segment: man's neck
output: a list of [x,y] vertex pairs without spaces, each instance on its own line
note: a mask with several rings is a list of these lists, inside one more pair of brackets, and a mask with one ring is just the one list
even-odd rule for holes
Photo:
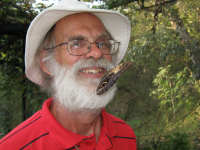
[[93,111],[68,111],[66,108],[56,101],[53,101],[51,105],[50,110],[53,115],[60,124],[65,128],[75,133],[82,135],[88,136],[92,134],[95,134],[97,141],[100,134],[101,124],[101,110]]

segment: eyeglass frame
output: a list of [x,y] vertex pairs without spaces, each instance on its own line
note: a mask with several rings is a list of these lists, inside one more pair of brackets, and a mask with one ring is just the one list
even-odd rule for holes
[[[77,56],[82,56],[88,54],[91,50],[91,45],[94,44],[96,45],[95,46],[99,49],[101,49],[95,44],[99,44],[101,42],[97,42],[98,39],[93,42],[91,42],[86,39],[80,39],[86,41],[89,43],[88,52],[86,53],[84,53],[80,55],[72,54],[69,49],[69,46],[67,46],[66,50],[68,51],[70,55]],[[67,42],[63,42],[54,46],[54,47],[49,48],[45,48],[45,50],[55,49],[55,48],[65,45],[69,45],[69,42],[77,40],[81,40],[79,39],[72,39],[74,40],[70,40]],[[115,52],[111,54],[103,54],[106,55],[113,55],[117,53],[119,49],[120,44],[121,43],[115,40],[111,39],[109,40],[112,40],[114,43],[115,45],[117,42],[118,46],[117,44],[118,47],[116,51],[117,52]]]

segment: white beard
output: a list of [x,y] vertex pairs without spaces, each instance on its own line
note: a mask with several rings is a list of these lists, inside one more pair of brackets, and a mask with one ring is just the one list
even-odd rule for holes
[[53,91],[52,95],[55,100],[56,100],[66,108],[70,111],[97,111],[105,107],[113,98],[115,94],[116,89],[117,89],[115,84],[109,91],[108,91],[102,95],[97,95],[96,93],[96,89],[100,81],[100,79],[90,79],[92,78],[87,79],[83,79],[78,75],[78,71],[80,68],[92,66],[100,66],[108,70],[113,66],[112,64],[104,59],[97,62],[92,59],[86,60],[81,60],[74,64],[72,68],[62,66],[57,63],[54,59],[54,58],[50,60],[50,72],[53,72],[53,79],[51,87]]

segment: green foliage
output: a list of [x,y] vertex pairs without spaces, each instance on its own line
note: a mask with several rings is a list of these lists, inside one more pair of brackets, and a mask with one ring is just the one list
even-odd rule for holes
[[152,91],[152,95],[156,96],[156,99],[160,100],[160,108],[162,111],[166,110],[170,112],[170,113],[169,117],[173,116],[175,119],[176,111],[182,114],[184,113],[180,110],[183,110],[183,108],[187,108],[187,110],[189,110],[195,106],[198,102],[198,98],[200,98],[199,88],[200,90],[199,84],[197,84],[191,74],[191,72],[186,66],[182,71],[173,73],[173,70],[171,65],[166,66],[168,67],[162,67],[161,66],[160,71],[156,76],[153,82],[156,87],[156,89]]
[[175,132],[174,134],[163,137],[158,140],[160,141],[154,141],[151,146],[149,146],[143,147],[143,150],[191,150],[192,148],[191,142],[188,135],[184,133],[180,132]]
[[10,22],[14,23],[18,22],[23,23],[29,23],[36,14],[33,9],[32,6],[33,0],[1,0],[0,5],[1,3],[1,7],[2,6],[0,10],[0,17],[1,23],[6,23]]
[[183,133],[173,133],[175,134],[168,136],[170,137],[166,137],[166,140],[163,142],[161,142],[158,149],[161,150],[190,150],[192,148],[189,140],[189,136],[187,134]]
[[[145,145],[156,145],[157,141],[159,142],[161,137],[172,134],[178,130],[182,130],[197,137],[198,135],[196,131],[199,131],[198,122],[199,124],[199,117],[196,113],[199,107],[200,99],[200,83],[198,79],[200,62],[199,64],[199,44],[200,39],[199,34],[199,6],[197,1],[193,0],[189,2],[186,0],[169,3],[162,6],[158,13],[158,19],[156,20],[155,14],[159,8],[157,7],[153,7],[156,2],[155,0],[144,0],[144,9],[141,8],[142,5],[139,0],[129,2],[125,1],[124,2],[120,1],[117,3],[124,3],[116,7],[114,0],[106,1],[110,8],[115,8],[127,16],[131,19],[132,31],[131,39],[125,61],[133,61],[133,66],[119,81],[119,92],[112,103],[110,107],[108,107],[109,111],[119,116],[124,119],[133,127],[138,138],[139,149],[143,149]],[[146,149],[157,149],[155,148],[148,148]]]
[[[4,27],[9,26],[13,28],[10,28],[12,32],[5,33],[0,36],[0,121],[0,136],[3,136],[21,122],[27,117],[33,114],[36,110],[38,110],[42,101],[38,101],[41,97],[41,95],[38,88],[25,78],[24,69],[24,49],[26,29],[25,27],[27,26],[36,14],[32,6],[33,1],[15,0],[2,0],[0,3],[1,7],[0,12],[0,25]],[[17,26],[20,26],[24,28],[24,31],[20,32],[16,32],[17,30]]]
[[164,142],[160,144],[159,149],[160,150],[190,150],[191,148],[191,146],[188,135],[183,133],[176,133],[172,135],[166,138],[168,139]]

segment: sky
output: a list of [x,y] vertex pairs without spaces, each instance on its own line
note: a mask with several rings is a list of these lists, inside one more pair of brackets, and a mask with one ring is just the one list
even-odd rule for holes
[[53,3],[59,0],[36,0],[36,3],[43,3],[48,5]]
[[[61,0],[36,0],[36,5],[38,3],[42,3],[46,5],[47,6],[52,5],[50,4],[55,3]],[[86,2],[87,4],[90,8],[94,5],[96,6],[104,4],[103,1],[99,0],[94,0],[93,3]],[[40,10],[35,7],[37,6],[33,4],[33,8],[34,6],[36,9],[34,10],[38,10],[36,11],[40,12]]]
[[[60,0],[36,0],[36,3],[43,3],[47,5],[49,5],[58,1]],[[93,5],[98,5],[102,4],[102,1],[99,1],[97,0],[93,2]],[[93,6],[91,4],[91,3],[87,5]]]

